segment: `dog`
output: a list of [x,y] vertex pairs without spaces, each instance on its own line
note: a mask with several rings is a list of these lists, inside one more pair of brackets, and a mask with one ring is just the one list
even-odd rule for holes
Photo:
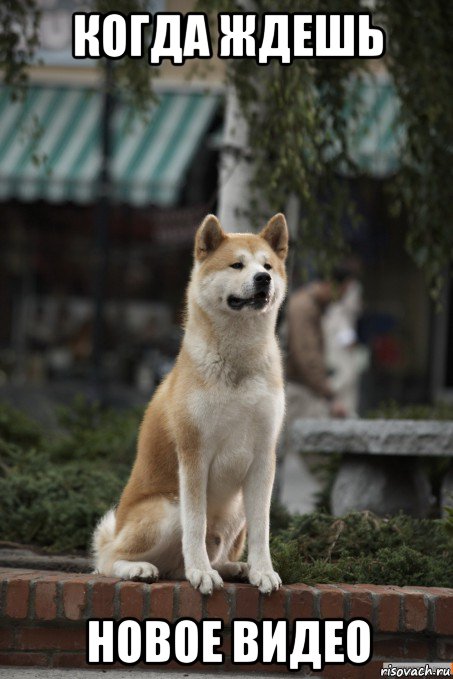
[[[146,410],[140,429],[135,463],[117,508],[111,510],[100,520],[93,537],[95,567],[98,573],[124,579],[154,581],[160,576],[171,579],[184,577],[204,595],[223,586],[223,579],[246,579],[266,594],[281,587],[281,579],[273,569],[269,547],[269,514],[275,467],[275,450],[284,415],[284,391],[281,358],[276,336],[277,314],[286,293],[285,261],[288,249],[288,232],[285,216],[277,213],[259,234],[225,233],[215,215],[207,215],[196,233],[193,270],[187,292],[185,330],[181,348],[174,367],[156,391]],[[248,532],[248,563],[240,561]]]

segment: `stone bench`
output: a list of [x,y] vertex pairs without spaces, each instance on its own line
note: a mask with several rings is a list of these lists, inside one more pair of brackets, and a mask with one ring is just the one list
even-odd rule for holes
[[[295,421],[290,432],[291,442],[295,449],[303,453],[336,454],[344,455],[333,486],[331,496],[331,510],[334,515],[341,515],[353,510],[368,510],[380,515],[394,514],[403,511],[414,516],[428,516],[433,506],[434,500],[428,476],[421,463],[421,458],[448,457],[453,458],[453,422],[398,420],[372,420],[354,419],[346,420],[300,419]],[[442,483],[441,496],[442,507],[453,506],[453,469],[451,465]]]

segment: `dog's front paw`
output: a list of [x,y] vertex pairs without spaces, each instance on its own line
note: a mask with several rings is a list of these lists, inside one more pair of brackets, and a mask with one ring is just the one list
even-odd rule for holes
[[123,560],[119,560],[114,563],[113,568],[113,576],[127,580],[131,580],[149,582],[155,582],[159,576],[159,572],[156,566],[148,562],[135,562]]
[[254,568],[250,568],[249,573],[249,582],[253,585],[257,586],[262,593],[269,594],[273,591],[279,589],[282,584],[281,578],[276,572],[271,569],[267,570],[258,570]]
[[211,595],[214,589],[219,589],[223,587],[223,580],[217,571],[213,569],[205,570],[194,568],[190,568],[186,570],[186,577],[193,587],[198,590],[203,594]]
[[226,562],[218,567],[219,572],[223,579],[227,580],[232,579],[236,579],[243,580],[247,579],[249,572],[249,568],[247,563],[243,562]]

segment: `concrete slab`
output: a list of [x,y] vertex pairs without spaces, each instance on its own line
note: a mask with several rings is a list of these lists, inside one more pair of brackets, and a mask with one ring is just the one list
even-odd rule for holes
[[291,432],[292,443],[299,451],[309,453],[340,453],[403,456],[453,456],[453,422],[447,421],[412,420],[318,419],[299,419],[294,422]]
[[[164,679],[204,679],[209,676],[216,677],[216,679],[243,679],[247,678],[264,679],[288,677],[288,674],[264,673],[236,673],[216,671],[203,673],[190,671],[190,668],[183,668],[177,671],[165,671],[165,669],[151,670],[139,670],[129,669],[121,670],[113,669],[109,670],[71,669],[24,668],[0,667],[0,677],[12,679],[104,679],[109,672],[113,679],[147,679],[151,676],[160,677]],[[301,672],[297,676],[314,676],[311,674],[305,675]],[[323,679],[317,675],[319,679]]]

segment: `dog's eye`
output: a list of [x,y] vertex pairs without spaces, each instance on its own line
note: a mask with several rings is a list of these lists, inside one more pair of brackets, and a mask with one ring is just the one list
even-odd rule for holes
[[244,268],[244,264],[241,262],[236,262],[232,264],[231,263],[230,267],[239,270]]
[[269,263],[265,263],[264,266],[265,269],[267,270],[271,270],[272,268],[272,267]]

